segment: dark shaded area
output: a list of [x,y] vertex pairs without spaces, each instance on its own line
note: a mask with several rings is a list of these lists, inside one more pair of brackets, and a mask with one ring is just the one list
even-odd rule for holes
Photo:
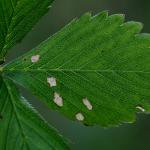
[[[61,115],[48,109],[43,105],[35,98],[23,89],[22,88],[23,93],[28,99],[32,100],[33,105],[37,107],[38,109],[50,123],[60,130],[60,132],[68,138],[71,139],[70,144],[73,150],[145,150],[150,149],[149,143],[150,135],[150,115],[138,115],[137,123],[131,124],[124,124],[117,128],[104,129],[98,126],[90,127],[84,126],[79,123],[71,121],[67,119]],[[32,48],[60,29],[65,25],[71,21],[74,17],[78,17],[85,13],[85,12],[90,11],[95,14],[103,10],[109,10],[110,14],[115,13],[121,13],[126,14],[126,20],[132,20],[139,21],[144,23],[144,27],[143,32],[150,32],[150,0],[127,0],[123,1],[117,0],[56,0],[50,12],[42,18],[40,22],[36,26],[33,31],[29,33],[27,37],[10,52],[7,61],[20,55],[26,52]]]

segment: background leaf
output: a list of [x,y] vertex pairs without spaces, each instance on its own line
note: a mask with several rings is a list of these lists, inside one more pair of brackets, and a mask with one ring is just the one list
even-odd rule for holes
[[2,61],[8,49],[9,49],[16,44],[16,42],[20,41],[32,28],[37,21],[47,12],[53,0],[9,0],[0,0],[0,40],[0,57],[1,61]]
[[124,15],[116,15],[108,16],[107,12],[103,12],[98,15],[93,17],[88,13],[78,20],[74,20],[66,27],[33,50],[9,64],[5,66],[4,70],[6,75],[13,80],[32,91],[33,94],[39,96],[49,107],[61,112],[73,120],[77,119],[87,125],[95,124],[99,124],[103,126],[108,126],[117,125],[123,122],[133,122],[135,119],[135,112],[139,111],[148,112],[150,111],[149,99],[150,95],[149,73],[150,63],[150,34],[139,34],[142,28],[141,23],[135,22],[130,22],[124,23]]
[[38,114],[27,102],[24,98],[20,96],[18,91],[14,85],[10,80],[4,79],[4,80],[0,77],[1,86],[0,89],[0,116],[1,114],[0,123],[0,149],[3,150],[38,150],[36,149],[43,150],[65,150],[69,149],[64,142],[61,136],[59,136],[57,132],[44,121]]

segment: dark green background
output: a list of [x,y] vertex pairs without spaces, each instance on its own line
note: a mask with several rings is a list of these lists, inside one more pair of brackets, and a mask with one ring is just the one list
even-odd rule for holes
[[[23,89],[21,89],[23,93],[38,109],[49,122],[59,130],[65,136],[70,139],[70,145],[73,150],[150,150],[150,115],[138,115],[137,123],[131,124],[124,124],[117,128],[105,129],[97,126],[91,127],[86,127],[76,122],[70,121],[60,114],[48,109],[43,105],[35,98]],[[110,14],[115,13],[121,13],[126,14],[126,20],[133,20],[142,22],[145,24],[143,32],[150,32],[150,0],[123,0],[125,1],[117,0],[60,0],[56,0],[52,8],[47,15],[45,15],[35,27],[33,31],[29,33],[23,41],[14,48],[9,54],[7,60],[11,60],[11,59],[20,55],[28,51],[60,29],[66,24],[70,22],[74,17],[78,17],[85,13],[85,12],[90,11],[94,14],[100,11],[105,10],[109,10]]]

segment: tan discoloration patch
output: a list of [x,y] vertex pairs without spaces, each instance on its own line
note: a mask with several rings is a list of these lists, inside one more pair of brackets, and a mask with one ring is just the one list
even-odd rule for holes
[[83,121],[84,119],[84,117],[82,113],[77,113],[76,115],[76,119],[80,121]]
[[31,57],[31,62],[34,63],[38,62],[40,58],[40,55],[35,55]]
[[92,110],[93,107],[90,101],[86,98],[85,98],[82,100],[84,105],[86,106],[88,110]]
[[48,84],[49,82],[50,87],[53,87],[57,85],[56,80],[56,78],[52,77],[48,77],[47,80]]
[[55,91],[54,96],[54,103],[58,105],[60,107],[64,106],[63,105],[63,100],[61,96],[57,93]]

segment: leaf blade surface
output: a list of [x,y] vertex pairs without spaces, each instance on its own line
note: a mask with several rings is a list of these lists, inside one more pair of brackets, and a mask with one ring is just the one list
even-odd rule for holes
[[47,12],[53,0],[44,0],[46,1],[38,0],[1,0],[0,3],[0,31],[1,29],[0,36],[0,40],[1,38],[0,45],[0,59],[3,60],[8,50],[9,49],[13,47],[17,42],[21,41],[24,36],[29,32],[39,19],[40,18]]
[[[150,112],[149,100],[150,94],[149,76],[150,46],[150,34],[140,34],[142,27],[141,23],[135,22],[130,22],[124,23],[124,15],[116,15],[108,16],[107,12],[103,12],[93,17],[88,14],[86,14],[79,19],[73,21],[59,32],[28,53],[7,65],[4,69],[7,76],[28,89],[35,95],[41,98],[49,107],[61,112],[70,118],[74,120],[76,119],[82,121],[85,125],[99,124],[103,126],[112,126],[117,125],[123,122],[133,122],[135,119],[135,113],[139,110],[143,110],[146,112]],[[63,100],[63,106],[61,107],[56,104],[55,97],[56,92]],[[51,87],[47,81],[48,78],[56,78],[57,85]],[[39,57],[37,62],[32,63],[32,56]]]
[[59,149],[64,150],[69,149],[66,145],[63,138],[57,133],[53,127],[49,126],[43,119],[27,102],[24,98],[20,96],[17,89],[13,83],[9,80],[0,78],[1,83],[0,104],[0,112],[1,116],[0,123],[0,149],[11,150],[38,150],[36,149],[43,150],[45,149],[50,150],[54,150]]

